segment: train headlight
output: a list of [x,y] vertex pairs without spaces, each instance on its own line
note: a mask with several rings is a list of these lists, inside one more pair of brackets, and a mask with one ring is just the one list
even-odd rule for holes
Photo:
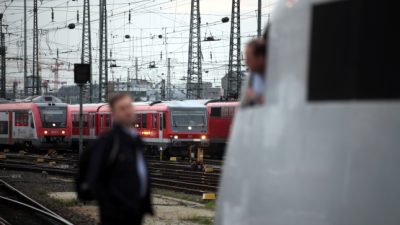
[[189,125],[188,130],[192,130],[192,127],[190,126]]
[[57,125],[54,123],[51,125],[54,127]]
[[47,135],[48,133],[48,131],[46,130],[44,130],[44,134]]
[[61,133],[64,135],[65,133],[65,131],[63,129]]
[[178,139],[179,138],[177,134],[176,136],[175,134],[174,139]]
[[202,135],[201,138],[203,140],[205,140],[207,138],[206,135]]

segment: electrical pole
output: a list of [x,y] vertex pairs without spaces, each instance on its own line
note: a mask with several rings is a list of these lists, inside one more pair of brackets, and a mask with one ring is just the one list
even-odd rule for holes
[[135,75],[136,83],[138,83],[138,59],[136,56],[135,61]]
[[103,102],[107,101],[108,95],[108,54],[107,27],[107,4],[106,0],[100,0],[100,8],[99,31],[99,53],[100,57],[99,62],[99,102]]
[[168,64],[167,79],[167,86],[166,88],[167,100],[171,100],[172,96],[171,89],[171,70],[170,66],[171,67],[170,63],[171,59],[169,57],[168,60]]
[[[91,67],[92,65],[92,59],[91,38],[91,31],[90,10],[90,1],[88,0],[84,0],[83,5],[83,13],[82,34],[82,42],[81,63],[84,64],[90,64]],[[87,84],[89,91],[89,102],[92,103],[93,101],[93,95],[92,82],[93,78],[91,73],[90,75],[90,81],[88,85]]]
[[[27,96],[31,96],[40,95],[41,93],[41,85],[39,73],[39,60],[38,39],[38,23],[37,10],[38,12],[37,5],[37,0],[33,0],[34,4],[33,11],[33,57],[32,64],[33,72],[31,76],[26,76],[25,85],[25,91]],[[26,41],[26,37],[25,35],[25,39]],[[26,50],[25,53],[26,55]]]
[[238,99],[239,97],[241,85],[242,78],[241,73],[241,38],[240,33],[241,35],[240,28],[240,0],[232,0],[231,28],[230,35],[229,63],[228,73],[228,77],[227,81],[228,85],[226,96],[228,98]]
[[127,91],[130,92],[131,90],[131,83],[130,72],[130,68],[127,68]]
[[0,98],[6,98],[6,54],[5,39],[5,35],[3,32],[3,15],[1,12],[0,17],[0,58],[1,56],[0,63]]
[[40,70],[39,65],[39,45],[38,41],[39,37],[38,20],[38,8],[37,6],[38,0],[34,0],[34,17],[33,38],[34,43],[33,44],[33,73],[34,79],[33,77],[34,83],[34,88],[33,95],[40,95],[41,93],[41,85],[39,73]]
[[17,91],[18,83],[15,79],[13,82],[13,90],[12,88],[13,92],[13,99],[16,99],[17,97]]
[[[59,72],[60,66],[64,64],[64,63],[59,61],[59,49],[57,48],[56,56],[56,61],[52,68],[52,72],[54,73],[54,90],[58,90],[59,85],[58,87],[58,85],[62,82],[59,81]],[[46,94],[47,94],[47,90],[46,89]],[[47,89],[48,87],[45,88]]]
[[258,16],[257,20],[258,18],[257,29],[257,36],[260,37],[261,37],[261,26],[262,20],[261,22],[262,10],[262,0],[258,0]]
[[27,67],[27,0],[24,0],[24,93],[25,97],[28,96],[28,84]]
[[200,28],[201,24],[200,13],[200,0],[192,0],[191,3],[190,33],[189,38],[188,64],[187,87],[187,99],[202,99],[202,64],[201,39]]
[[165,83],[165,79],[162,79],[161,84],[160,90],[161,94],[161,99],[162,101],[166,100],[166,96]]

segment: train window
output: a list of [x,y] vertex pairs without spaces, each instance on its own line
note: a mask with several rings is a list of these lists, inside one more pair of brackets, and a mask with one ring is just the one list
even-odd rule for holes
[[8,134],[8,121],[0,121],[0,134]]
[[72,114],[72,126],[75,128],[79,128],[79,115],[77,114]]
[[94,128],[95,126],[95,115],[94,114],[90,114],[90,128]]
[[395,27],[399,27],[399,20],[396,20],[394,9],[385,8],[387,3],[381,4],[376,4],[369,1],[336,1],[315,5],[313,9],[311,42],[309,68],[308,93],[308,100],[313,101],[348,100],[400,99],[400,90],[397,86],[400,82],[399,69],[395,56],[397,47],[399,45]]
[[163,124],[162,122],[163,126],[164,130],[166,127],[166,115],[167,114],[163,113],[163,122],[162,120]]
[[152,127],[153,129],[157,128],[157,114],[152,114]]
[[15,112],[15,126],[28,126],[28,120],[29,116],[28,112],[20,111],[22,112]]
[[147,114],[143,114],[141,115],[142,119],[142,128],[147,128]]
[[34,128],[34,123],[32,114],[30,112],[29,116],[30,122],[30,127],[33,128]]
[[210,116],[213,117],[221,117],[221,107],[212,107],[211,110]]
[[107,114],[106,116],[105,114],[105,127],[111,127],[111,115]]
[[135,126],[133,127],[137,128],[141,128],[141,121],[142,117],[141,114],[137,114],[136,117]]
[[83,114],[83,119],[82,120],[84,129],[85,128],[89,127],[88,126],[88,115],[87,114]]
[[221,117],[233,117],[234,109],[233,107],[222,107],[221,112]]

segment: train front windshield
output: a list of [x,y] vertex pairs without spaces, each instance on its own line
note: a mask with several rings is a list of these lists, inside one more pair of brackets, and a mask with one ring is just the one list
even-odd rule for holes
[[67,115],[67,111],[66,107],[40,107],[39,109],[42,122],[42,126],[45,128],[65,128],[66,126]]
[[207,123],[206,122],[206,118],[205,111],[199,110],[194,110],[192,111],[188,110],[186,111],[172,111],[172,127],[174,131],[203,131],[206,127]]

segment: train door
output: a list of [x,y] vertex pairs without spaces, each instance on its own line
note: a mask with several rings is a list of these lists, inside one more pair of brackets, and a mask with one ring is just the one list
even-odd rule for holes
[[3,144],[8,144],[9,142],[9,137],[10,139],[9,132],[9,119],[8,112],[0,112],[0,143]]
[[95,128],[96,127],[95,122],[95,113],[90,113],[89,116],[89,135],[90,137],[94,137],[96,135]]
[[8,144],[13,144],[13,112],[7,112],[8,114]]
[[14,114],[13,120],[14,118],[13,129],[13,133],[12,131],[13,137],[13,138],[18,140],[20,141],[24,141],[29,140],[33,137],[30,136],[30,130],[31,130],[29,122],[29,112],[24,110],[20,110],[22,111],[16,111],[12,114]]
[[29,113],[28,123],[29,127],[29,136],[32,138],[37,138],[37,134],[35,128],[35,122],[33,117],[33,113],[31,110]]
[[84,136],[88,136],[90,132],[89,129],[90,131],[89,122],[89,114],[85,113],[82,116],[82,120],[83,134]]
[[[158,134],[160,146],[161,148],[163,140],[163,135],[164,125],[163,127],[164,121],[164,114],[160,112],[159,115],[159,136]],[[159,149],[162,150],[164,149]]]

